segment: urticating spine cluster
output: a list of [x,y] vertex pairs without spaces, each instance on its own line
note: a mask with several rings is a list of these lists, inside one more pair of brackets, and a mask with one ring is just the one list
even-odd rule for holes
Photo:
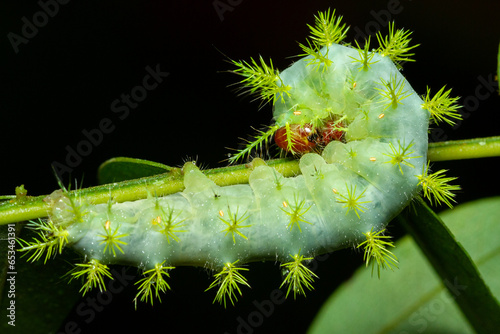
[[182,192],[162,197],[155,196],[154,184],[145,185],[151,195],[148,199],[131,202],[117,203],[110,197],[107,204],[92,205],[77,191],[69,191],[63,186],[46,199],[50,207],[49,219],[31,222],[29,226],[38,234],[30,241],[20,240],[21,251],[30,254],[29,261],[48,260],[69,245],[85,256],[86,262],[77,264],[70,273],[71,279],[83,279],[83,295],[93,288],[105,289],[105,278],[111,278],[108,264],[132,265],[143,269],[144,277],[137,282],[138,292],[135,300],[152,302],[171,287],[167,282],[171,271],[177,266],[200,266],[215,270],[214,281],[206,290],[216,290],[215,301],[233,304],[249,284],[244,276],[248,262],[279,259],[284,273],[283,285],[295,296],[311,289],[316,276],[306,265],[314,256],[346,247],[363,247],[366,264],[377,264],[378,269],[397,267],[397,259],[388,248],[394,247],[389,236],[384,235],[386,225],[421,191],[438,204],[442,202],[450,206],[456,186],[447,184],[454,179],[445,177],[442,170],[431,175],[426,158],[428,121],[453,123],[458,118],[456,100],[443,88],[432,98],[429,89],[423,99],[416,94],[399,70],[403,62],[411,61],[410,32],[396,29],[390,23],[388,36],[377,35],[379,48],[371,49],[369,38],[362,47],[356,42],[356,47],[341,44],[348,30],[342,19],[329,11],[318,14],[309,40],[299,45],[305,57],[281,73],[264,59],[231,62],[236,66],[235,73],[244,77],[241,83],[244,93],[254,94],[273,105],[274,124],[259,132],[247,146],[232,158],[233,162],[251,154],[255,149],[268,144],[273,137],[280,148],[300,158],[301,176],[286,178],[260,161],[247,164],[252,170],[248,184],[219,187],[191,162],[183,166],[184,188]]

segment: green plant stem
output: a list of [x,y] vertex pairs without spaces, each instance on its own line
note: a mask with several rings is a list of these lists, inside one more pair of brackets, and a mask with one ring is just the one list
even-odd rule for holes
[[[80,195],[85,197],[86,201],[95,204],[106,203],[111,196],[115,202],[131,201],[146,198],[153,195],[162,196],[178,192],[184,189],[182,170],[178,168],[171,168],[169,172],[152,176],[77,190]],[[260,159],[255,159],[252,163],[204,170],[204,174],[218,185],[223,186],[248,183],[249,177],[253,168],[264,163],[274,168],[286,177],[294,176],[300,173],[298,160],[288,159],[276,159],[265,162]],[[0,204],[0,225],[44,217],[48,216],[49,205],[44,201],[47,195],[35,197],[27,196],[20,199],[7,200]],[[71,195],[76,191],[70,191]]]
[[429,143],[428,154],[428,160],[433,161],[443,161],[480,158],[500,156],[500,136],[496,136],[494,137],[478,138],[463,140],[438,142],[436,143]]
[[[184,190],[182,172],[180,168],[171,168],[169,172],[152,176],[130,180],[78,190],[81,195],[86,197],[88,201],[95,204],[106,203],[111,195],[116,202],[132,201],[146,198],[154,193],[159,196],[163,196]],[[500,136],[498,137],[478,138],[474,139],[433,143],[429,143],[428,159],[432,161],[439,161],[500,156]],[[11,196],[2,196],[5,201],[0,204],[0,225],[44,217],[48,216],[48,205],[43,200],[47,195],[34,197],[27,196],[21,200]],[[251,164],[231,166],[206,170],[202,171],[219,186],[248,183],[249,176],[254,166],[265,163],[260,159],[256,159]],[[286,177],[294,176],[300,173],[298,160],[290,159],[277,159],[264,162],[274,168]]]
[[496,333],[500,327],[500,305],[483,280],[477,268],[467,252],[463,248],[439,217],[429,208],[421,198],[417,198],[414,204],[414,211],[410,208],[398,216],[398,220],[412,236],[437,273],[466,318],[477,333]]

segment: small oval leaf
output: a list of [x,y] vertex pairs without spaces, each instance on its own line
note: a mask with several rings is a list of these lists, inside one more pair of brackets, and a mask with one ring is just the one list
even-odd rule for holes
[[129,180],[165,173],[170,171],[171,167],[163,164],[141,159],[122,157],[117,157],[108,160],[101,164],[98,171],[98,180],[99,184],[104,184]]

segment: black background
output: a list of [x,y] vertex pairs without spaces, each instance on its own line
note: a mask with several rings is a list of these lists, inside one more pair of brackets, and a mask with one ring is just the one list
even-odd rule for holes
[[[36,1],[3,1],[0,5],[1,48],[0,75],[0,150],[2,166],[0,194],[13,194],[15,186],[23,183],[31,195],[47,194],[58,187],[50,166],[55,161],[65,164],[67,146],[74,148],[85,138],[82,131],[96,129],[103,118],[111,119],[115,128],[72,170],[71,179],[83,180],[83,186],[95,185],[98,165],[110,157],[126,156],[151,160],[175,166],[192,157],[209,167],[222,166],[230,147],[235,147],[256,127],[270,122],[271,114],[270,105],[259,110],[259,103],[236,95],[230,86],[239,79],[226,71],[231,68],[224,55],[234,59],[247,59],[261,55],[272,58],[275,66],[284,70],[293,60],[288,57],[301,53],[296,41],[303,42],[308,32],[306,24],[312,24],[317,11],[335,7],[351,27],[347,40],[352,41],[358,31],[379,27],[386,32],[388,1],[236,1],[220,0],[232,8],[219,16],[212,1],[72,1],[59,7],[59,12],[48,20],[27,43],[19,45],[17,54],[8,38],[9,33],[22,34],[23,16],[33,23],[33,15],[42,9]],[[458,1],[418,1],[400,0],[397,13],[390,14],[396,25],[413,31],[414,43],[422,44],[416,50],[416,63],[406,64],[403,72],[416,91],[423,94],[428,84],[435,91],[446,84],[464,101],[478,101],[464,108],[466,119],[454,128],[444,125],[442,134],[430,140],[450,140],[499,135],[499,99],[496,89],[492,94],[483,83],[495,75],[500,30],[499,25],[500,3],[494,0]],[[253,289],[245,290],[236,307],[225,308],[211,303],[214,292],[202,292],[210,283],[210,274],[202,269],[184,268],[173,271],[171,283],[173,291],[164,296],[162,304],[143,305],[135,312],[131,301],[136,290],[131,287],[113,297],[113,301],[89,325],[75,312],[68,317],[77,322],[85,332],[101,332],[109,326],[117,331],[130,329],[131,324],[137,323],[145,330],[159,327],[164,331],[186,332],[237,333],[238,317],[245,319],[256,309],[252,302],[266,300],[282,280],[276,264],[251,264],[248,278]],[[323,302],[340,282],[348,278],[361,262],[362,255],[347,250],[333,254],[319,264],[316,272],[321,278],[307,298],[291,299],[278,306],[253,332],[304,332]],[[498,158],[480,160],[436,163],[433,169],[450,168],[450,175],[458,176],[463,190],[456,199],[461,202],[498,194]],[[155,69],[157,65],[170,75],[122,121],[111,109],[111,103],[142,83],[146,65]],[[401,232],[396,226],[392,228],[398,236]],[[71,178],[65,173],[66,184]]]

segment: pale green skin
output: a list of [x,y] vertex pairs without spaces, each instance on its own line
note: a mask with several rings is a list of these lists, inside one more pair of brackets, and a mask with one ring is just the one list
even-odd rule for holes
[[[267,260],[290,261],[290,255],[299,254],[313,256],[358,244],[366,239],[363,233],[382,230],[390,220],[404,208],[419,191],[417,175],[421,175],[426,162],[429,113],[420,107],[423,102],[406,81],[404,90],[412,93],[395,108],[386,106],[388,102],[374,87],[383,88],[379,83],[381,78],[387,81],[396,73],[399,79],[403,77],[390,59],[375,55],[368,71],[359,70],[360,64],[348,56],[359,59],[357,50],[334,44],[328,52],[333,64],[323,72],[300,60],[280,75],[285,85],[293,87],[283,103],[279,98],[275,105],[274,118],[278,125],[301,124],[328,117],[324,110],[329,107],[338,116],[347,115],[348,130],[345,136],[347,143],[335,141],[329,144],[320,155],[313,153],[304,154],[299,162],[302,175],[285,179],[271,167],[261,166],[254,169],[248,185],[217,186],[195,167],[184,168],[184,192],[159,198],[158,202],[164,210],[173,209],[176,222],[183,221],[177,228],[178,242],[159,232],[159,227],[151,222],[162,213],[155,208],[156,198],[113,204],[109,213],[107,204],[84,206],[87,212],[82,223],[71,223],[71,214],[67,213],[67,199],[60,195],[53,195],[53,221],[58,224],[69,224],[70,244],[78,251],[105,264],[112,263],[126,264],[149,269],[162,262],[169,266],[197,266],[219,269],[226,263],[239,260],[239,264],[254,261]],[[104,223],[108,220],[112,231],[119,226],[118,234],[130,234],[121,238],[128,245],[121,245],[124,255],[118,249],[115,256],[108,251],[103,252]],[[389,142],[398,150],[398,142],[405,146],[413,142],[411,159],[407,160],[412,166],[392,164],[388,155],[392,153]],[[229,211],[248,218],[240,223],[238,231],[247,236],[247,240],[238,235],[224,232],[228,227],[220,218],[230,221]],[[356,197],[365,191],[359,202],[363,211],[348,210],[340,194],[348,197],[347,190],[355,188]],[[304,205],[301,211],[304,221],[289,227],[291,207],[303,201]],[[293,115],[293,105],[299,105],[302,115]],[[355,89],[347,78],[346,73],[351,75],[356,83]],[[154,195],[154,185],[148,185],[148,189]],[[311,89],[311,84],[321,88]],[[360,112],[359,104],[366,113]]]

